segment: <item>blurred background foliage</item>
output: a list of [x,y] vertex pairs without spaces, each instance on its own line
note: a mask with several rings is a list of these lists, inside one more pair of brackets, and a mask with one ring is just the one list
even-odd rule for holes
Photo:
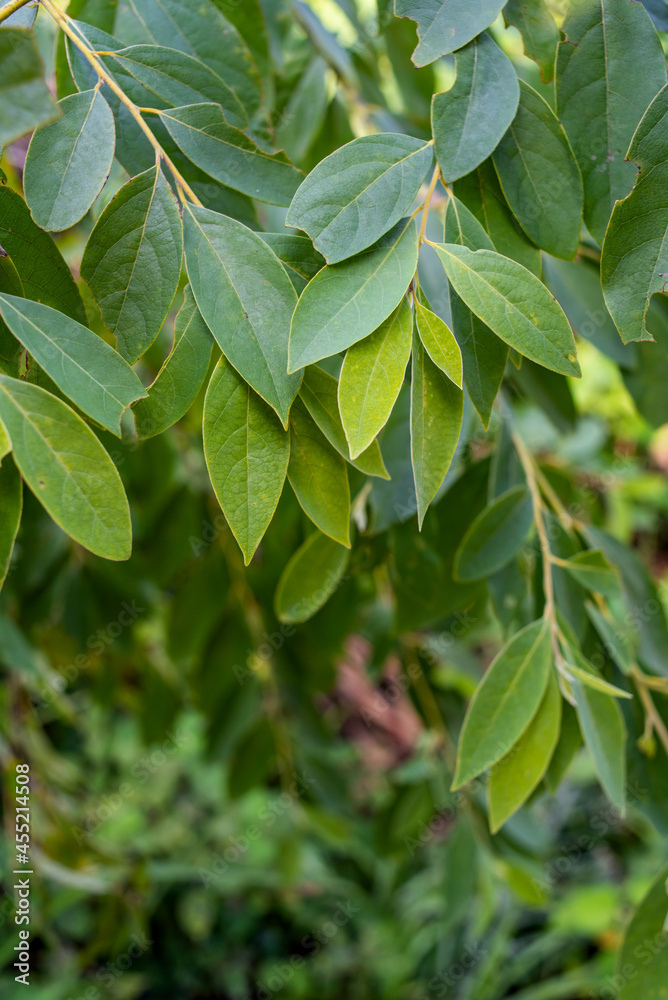
[[[309,535],[309,523],[287,490],[257,556],[247,572],[210,489],[202,456],[201,402],[169,433],[141,443],[101,436],[121,473],[132,507],[136,546],[128,563],[104,562],[71,543],[30,495],[0,607],[1,733],[6,838],[2,842],[2,872],[12,868],[14,763],[31,763],[32,799],[32,995],[40,1000],[161,998],[414,1000],[447,996],[478,1000],[606,997],[625,922],[664,860],[668,818],[668,772],[660,751],[629,771],[629,816],[622,821],[601,794],[587,754],[578,753],[554,796],[544,788],[494,837],[487,832],[482,781],[467,795],[449,793],[453,746],[468,699],[505,635],[534,616],[526,575],[472,588],[466,603],[451,592],[451,564],[457,542],[484,500],[492,453],[503,454],[503,430],[495,416],[486,435],[473,411],[455,469],[419,536],[408,498],[410,470],[396,467],[407,453],[406,407],[398,406],[381,442],[393,482],[374,482],[346,576],[324,608],[302,626],[279,625],[273,610],[274,592],[288,555]],[[577,282],[581,315],[569,316],[580,336],[581,383],[535,370],[527,363],[507,381],[519,429],[562,499],[633,548],[660,584],[668,574],[668,398],[666,391],[668,311],[652,306],[658,345],[623,345],[604,322],[586,328],[588,284],[574,265],[545,258],[545,276],[558,298]],[[282,0],[216,1],[252,47],[273,97],[275,132],[292,158],[306,170],[356,134],[395,129],[428,138],[430,95],[451,85],[454,70],[446,58],[417,72],[410,64],[416,26],[392,16],[387,0],[319,0],[291,6]],[[7,1000],[23,995],[11,972],[16,938],[11,880],[4,877],[0,909],[0,987]],[[119,166],[87,219],[55,240],[75,273],[92,224],[125,178]],[[499,19],[491,31],[526,80],[552,100],[535,64],[524,57],[520,35]],[[72,85],[48,17],[35,22],[43,57],[60,96]],[[280,230],[283,215],[234,193],[234,214],[259,229]],[[27,139],[3,151],[5,183],[20,192]],[[174,317],[141,363],[148,381],[169,351]],[[96,24],[96,0],[71,0],[69,13]],[[642,719],[627,716],[631,745],[642,735]],[[104,336],[92,307],[89,322]]]

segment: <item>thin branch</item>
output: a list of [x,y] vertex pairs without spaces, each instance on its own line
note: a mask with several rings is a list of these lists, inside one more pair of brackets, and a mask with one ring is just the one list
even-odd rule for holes
[[427,193],[422,212],[421,224],[419,234],[419,246],[424,241],[431,200],[440,176],[440,167],[436,166]]
[[650,692],[646,683],[645,675],[635,666],[631,672],[646,714],[646,724],[645,731],[646,735],[650,730],[650,727],[654,729],[668,755],[668,730],[654,703]]
[[11,15],[31,1],[32,0],[10,0],[0,11],[0,23],[10,17]]

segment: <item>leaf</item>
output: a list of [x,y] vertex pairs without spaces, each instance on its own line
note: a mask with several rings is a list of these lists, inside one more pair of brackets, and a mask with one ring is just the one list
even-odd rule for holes
[[300,387],[303,373],[287,374],[288,341],[291,318],[298,297],[280,261],[263,240],[240,222],[200,207],[187,205],[184,210],[185,248],[188,275],[199,310],[227,359],[264,400],[275,409],[286,427],[291,404]]
[[455,576],[461,581],[474,581],[492,575],[508,563],[519,551],[533,523],[533,510],[530,493],[524,484],[511,488],[494,499],[473,521],[461,542],[455,558]]
[[633,628],[632,620],[620,621],[604,615],[602,611],[588,600],[585,605],[587,614],[602,642],[597,651],[599,655],[603,650],[607,654],[622,672],[628,675],[632,672],[637,651],[637,637]]
[[203,421],[204,450],[208,470],[215,493],[235,538],[243,552],[245,564],[249,563],[271,521],[283,488],[289,459],[289,438],[270,408],[238,375],[224,358],[220,358],[207,389]]
[[[615,982],[621,981],[621,987],[617,994],[618,1000],[648,1000],[661,997],[668,977],[668,930],[666,926],[666,914],[668,910],[668,893],[666,887],[668,876],[668,866],[664,865],[638,906],[627,928],[617,959],[618,974],[613,978]],[[628,974],[633,969],[633,975]]]
[[625,755],[626,731],[622,715],[617,700],[592,688],[574,677],[572,681],[572,688],[576,703],[576,709],[585,744],[592,756],[595,768],[604,791],[612,803],[623,815],[625,811],[626,762]]
[[258,234],[282,262],[298,296],[299,296],[309,282],[324,265],[325,261],[321,254],[314,248],[310,240],[306,237],[291,234],[258,232]]
[[419,43],[412,56],[413,63],[418,67],[427,65],[441,56],[459,49],[490,25],[496,19],[506,0],[479,0],[473,5],[470,0],[395,0],[394,9],[397,17],[407,17],[417,22]]
[[550,83],[554,76],[556,55],[559,38],[559,32],[551,12],[544,0],[508,0],[502,12],[507,25],[511,25],[517,28],[522,35],[525,55],[536,62],[540,68],[542,83]]
[[563,568],[587,590],[598,592],[609,599],[616,599],[621,597],[621,582],[618,570],[610,564],[601,550],[590,550],[581,552],[567,560]]
[[136,361],[152,343],[163,325],[175,294],[180,276],[183,247],[183,231],[176,201],[160,169],[154,166],[125,184],[102,212],[87,242],[81,265],[82,276],[88,283],[98,305],[105,325],[116,338],[118,352],[130,363]]
[[25,196],[33,218],[40,228],[51,231],[61,231],[72,227],[86,214],[102,189],[110,172],[115,150],[115,130],[112,112],[98,88],[71,95],[58,103],[63,114],[57,120],[36,130],[32,136],[25,163],[24,184]]
[[556,116],[545,100],[525,82],[521,80],[519,104],[515,118],[494,152],[492,157],[505,198],[524,231],[537,245],[554,256],[569,259],[574,258],[579,242],[583,208],[583,189],[580,171],[565,133]]
[[10,143],[48,121],[58,117],[60,110],[49,93],[43,78],[45,73],[33,32],[24,28],[6,27],[0,27],[0,64],[2,68],[2,76],[0,80],[0,148]]
[[[459,344],[462,355],[464,384],[485,428],[489,426],[492,408],[503,378],[508,357],[508,348],[465,304],[452,288],[450,288],[450,302],[453,332]],[[475,216],[453,195],[448,201],[445,218],[445,242],[466,246],[473,251],[481,249],[494,250],[491,240]]]
[[535,716],[519,740],[498,763],[494,764],[490,773],[488,788],[489,818],[492,833],[496,833],[500,828],[530,796],[545,774],[558,742],[561,722],[562,702],[560,691],[554,672],[550,672],[547,688]]
[[557,744],[545,775],[545,785],[553,796],[556,792],[572,761],[582,744],[582,738],[576,712],[569,702],[562,701],[562,709],[561,730]]
[[249,118],[243,106],[234,92],[217,73],[197,59],[173,48],[163,46],[136,44],[115,52],[113,58],[124,70],[160,100],[173,107],[209,102],[222,106],[225,117],[230,124],[242,129],[249,126]]
[[449,182],[459,179],[477,168],[494,150],[513,120],[517,109],[520,94],[516,72],[511,62],[489,35],[483,33],[456,54],[456,80],[451,90],[433,95],[431,107],[431,121],[437,159],[444,178]]
[[431,359],[438,368],[446,374],[457,387],[461,389],[463,384],[462,365],[462,355],[456,339],[443,320],[416,300],[415,304],[416,324],[420,339]]
[[297,498],[305,513],[323,533],[346,547],[350,547],[349,525],[350,519],[350,492],[345,461],[330,445],[299,399],[293,405],[290,416],[290,459],[288,467],[288,478]]
[[292,372],[343,350],[375,331],[400,303],[415,272],[417,261],[417,228],[414,221],[404,219],[367,251],[353,259],[324,267],[309,283],[300,298],[293,316],[290,335],[288,371]]
[[629,3],[625,0],[583,0],[570,5],[561,27],[567,39],[559,44],[556,68],[557,114],[567,134],[583,177],[585,201],[584,220],[591,234],[601,245],[615,201],[625,197],[631,189],[635,175],[633,164],[625,162],[625,155],[634,132],[645,110],[666,81],[665,61],[660,41],[648,16],[640,3]]
[[294,167],[283,152],[269,153],[256,144],[247,134],[226,122],[222,108],[217,104],[198,103],[160,113],[160,119],[179,148],[195,165],[218,181],[253,198],[272,204],[288,206],[304,175]]
[[26,299],[8,295],[0,295],[0,314],[17,338],[64,393],[83,411],[114,434],[120,436],[120,421],[123,411],[135,400],[146,394],[138,377],[122,358],[98,336],[80,324],[50,307]]
[[186,286],[183,304],[176,318],[173,347],[148,391],[147,398],[136,402],[133,407],[137,434],[138,438],[148,438],[162,433],[183,417],[192,404],[203,384],[209,367],[213,346],[211,334],[198,310],[190,286]]
[[422,526],[427,509],[442,483],[454,456],[462,427],[464,399],[463,392],[452,383],[429,358],[416,335],[413,342],[410,421],[411,427],[411,457],[417,504],[418,524]]
[[572,663],[567,661],[565,668],[571,678],[574,678],[585,686],[614,698],[630,699],[634,698],[632,694],[608,682],[591,668],[585,669]]
[[432,144],[398,133],[380,133],[355,139],[327,156],[311,171],[295,193],[286,216],[286,225],[306,231],[317,249],[330,264],[340,262],[370,247],[399,222],[412,205],[433,161]]
[[[37,3],[31,3],[19,8],[2,22],[3,27],[9,27],[32,28],[37,14]],[[12,0],[0,0],[0,9],[8,4]]]
[[387,422],[402,386],[411,350],[413,315],[405,296],[398,307],[372,334],[348,348],[339,376],[338,403],[342,422],[352,458],[357,458],[371,443]]
[[549,624],[545,619],[539,619],[516,633],[495,658],[477,689],[469,705],[459,742],[458,757],[453,789],[458,788],[501,759],[520,738],[537,712],[549,681],[552,664],[552,648]]
[[329,101],[328,88],[329,71],[326,61],[320,56],[316,55],[309,63],[293,90],[282,113],[276,129],[276,142],[294,162],[299,163],[304,160],[321,130]]
[[298,624],[308,620],[324,605],[340,584],[347,567],[350,554],[348,549],[317,530],[310,535],[290,559],[280,577],[275,596],[274,606],[278,620],[287,624]]
[[[0,466],[0,590],[3,585],[8,573],[15,541],[21,519],[22,509],[22,480],[13,461],[3,456],[4,460]],[[4,426],[0,424],[0,436],[8,439]]]
[[521,265],[492,251],[482,250],[474,252],[454,244],[435,245],[436,251],[455,290],[469,308],[498,336],[521,354],[541,365],[562,374],[581,376],[573,335],[563,311],[538,278]]
[[14,460],[28,486],[56,523],[76,541],[97,555],[114,560],[128,559],[131,553],[132,538],[129,507],[120,478],[115,466],[93,432],[70,407],[40,387],[0,375],[0,416],[12,440]]
[[77,287],[67,265],[52,238],[35,225],[24,199],[8,188],[0,185],[0,243],[10,256],[20,277],[26,297],[57,309],[81,323],[86,324],[86,312]]
[[[10,256],[4,250],[4,256],[0,253],[0,293],[21,297],[25,297],[23,284],[16,268]],[[20,349],[20,345],[0,316],[0,356],[6,360],[14,358]]]
[[311,366],[305,370],[300,393],[300,397],[312,418],[334,448],[353,465],[366,475],[377,476],[387,480],[389,476],[384,464],[378,443],[375,439],[357,459],[351,459],[338,408],[338,380],[317,366]]
[[641,0],[645,8],[648,12],[657,31],[668,32],[668,4],[667,0]]

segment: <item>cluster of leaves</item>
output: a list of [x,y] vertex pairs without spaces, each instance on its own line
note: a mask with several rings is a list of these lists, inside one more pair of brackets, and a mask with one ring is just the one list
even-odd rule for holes
[[[668,314],[662,295],[668,271],[667,228],[668,92],[660,10],[629,0],[571,0],[561,12],[544,0],[395,2],[393,13],[380,7],[371,31],[353,4],[341,5],[356,42],[347,49],[305,4],[289,7],[188,0],[72,0],[67,12],[43,0],[44,14],[56,26],[56,102],[46,85],[29,3],[2,19],[0,146],[31,135],[19,190],[0,187],[0,577],[20,566],[23,483],[90,565],[131,558],[133,516],[143,574],[177,593],[167,629],[170,660],[196,662],[212,637],[220,588],[245,593],[248,582],[223,530],[226,555],[191,565],[211,540],[198,540],[202,497],[183,489],[174,514],[166,515],[155,492],[171,473],[183,418],[200,425],[209,482],[258,592],[243,599],[252,648],[266,649],[257,601],[273,627],[326,622],[340,639],[367,618],[338,616],[341,593],[393,605],[392,636],[428,629],[447,630],[456,614],[482,618],[489,603],[502,636],[501,648],[469,702],[456,757],[444,760],[455,790],[490,771],[482,809],[495,833],[540,792],[556,792],[583,739],[607,797],[623,815],[631,773],[659,788],[668,735],[660,700],[668,691],[668,631],[656,589],[637,555],[602,529],[598,503],[581,504],[573,478],[537,463],[518,424],[527,399],[562,433],[576,426],[569,378],[581,376],[575,333],[612,359],[644,419],[657,428],[668,420],[665,387]],[[253,700],[226,679],[213,701],[237,763],[261,745],[258,781],[282,743]],[[85,237],[76,279],[50,235],[81,224]],[[158,512],[166,518],[175,548],[150,570]],[[127,503],[131,447],[148,457],[142,485]],[[651,962],[647,981],[635,977],[623,1000],[643,995],[664,973]],[[525,57],[511,52],[499,16],[520,33]],[[173,345],[163,361],[161,331],[174,325]],[[195,617],[184,658],[177,637]],[[14,593],[24,599],[34,585],[30,572]],[[272,652],[259,656],[272,677]]]

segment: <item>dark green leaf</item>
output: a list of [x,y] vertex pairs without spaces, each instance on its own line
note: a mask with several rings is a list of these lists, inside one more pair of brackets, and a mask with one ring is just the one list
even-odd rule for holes
[[305,512],[322,532],[346,547],[350,548],[350,492],[345,461],[331,446],[300,400],[296,400],[290,413],[290,459],[288,467],[288,478],[300,504]]
[[[8,573],[14,545],[22,514],[22,480],[12,460],[4,454],[0,469],[0,590],[3,585]],[[8,441],[4,426],[0,424],[0,436]],[[0,451],[5,450],[3,445]]]
[[280,577],[275,596],[275,610],[278,620],[287,624],[297,624],[308,620],[323,606],[341,582],[349,560],[349,549],[317,531],[311,534],[291,558]]
[[[25,296],[23,284],[16,268],[10,256],[5,251],[5,256],[0,255],[0,293],[21,297]],[[13,359],[20,349],[20,345],[9,329],[4,321],[0,317],[0,356],[6,360]]]
[[44,70],[33,33],[25,28],[6,27],[0,27],[0,64],[3,68],[0,83],[0,148],[59,115],[60,111],[47,89],[44,79]]
[[562,709],[561,730],[557,744],[545,775],[545,783],[551,794],[555,794],[563,778],[575,755],[582,744],[582,738],[576,712],[569,702],[562,701]]
[[666,916],[668,912],[668,893],[666,887],[668,876],[668,866],[664,866],[658,874],[647,893],[641,901],[628,926],[618,957],[618,975],[615,980],[622,979],[622,985],[617,996],[619,1000],[648,1000],[661,997],[668,980],[668,930],[666,926]]
[[494,499],[475,519],[462,540],[455,559],[455,576],[462,581],[473,581],[489,576],[503,567],[517,554],[533,523],[533,511],[530,493],[525,486],[520,485],[510,489]]
[[610,800],[623,815],[625,808],[625,794],[626,772],[625,754],[626,732],[622,714],[616,699],[600,692],[574,678],[571,683],[576,702],[576,709],[585,743],[592,756],[595,767],[603,789]]
[[282,262],[299,296],[308,283],[324,265],[325,261],[321,254],[314,248],[310,240],[306,237],[289,234],[260,232],[259,234]]
[[587,550],[570,558],[563,568],[587,590],[598,592],[609,599],[616,599],[621,597],[621,584],[619,572],[608,561],[601,550]]
[[537,63],[541,71],[541,79],[543,83],[548,83],[553,79],[559,34],[554,18],[550,10],[544,0],[508,0],[503,10],[505,22],[517,28],[522,35],[525,54]]
[[394,0],[395,14],[399,17],[407,17],[417,22],[419,43],[412,56],[414,64],[420,67],[432,62],[441,56],[459,49],[491,24],[495,19],[504,5],[505,0],[479,0],[474,5],[468,0]]

